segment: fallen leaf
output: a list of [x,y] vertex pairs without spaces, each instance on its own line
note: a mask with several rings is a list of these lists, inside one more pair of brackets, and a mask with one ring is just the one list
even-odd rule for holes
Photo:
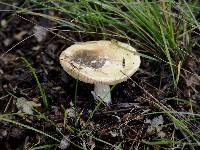
[[38,42],[41,42],[45,40],[47,36],[48,33],[47,30],[46,30],[43,28],[39,26],[34,26],[33,32],[34,32],[35,37]]
[[29,101],[24,98],[25,97],[19,97],[21,98],[17,98],[16,107],[17,105],[18,110],[26,113],[32,115],[33,113],[33,107],[38,107],[42,105],[36,103],[33,101]]

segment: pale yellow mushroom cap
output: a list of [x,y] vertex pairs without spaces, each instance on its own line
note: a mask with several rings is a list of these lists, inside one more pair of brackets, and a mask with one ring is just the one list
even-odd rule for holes
[[102,84],[113,85],[125,81],[135,73],[138,69],[141,63],[140,56],[136,53],[136,49],[127,44],[121,42],[105,41],[91,41],[87,42],[77,43],[69,47],[62,52],[60,56],[60,62],[65,71],[73,77],[87,83],[98,84]]

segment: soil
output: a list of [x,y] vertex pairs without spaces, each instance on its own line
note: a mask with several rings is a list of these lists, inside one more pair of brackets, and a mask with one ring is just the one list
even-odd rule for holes
[[[152,125],[147,121],[157,117],[162,116],[164,125],[171,123],[170,118],[164,114],[156,114],[155,112],[162,111],[162,109],[156,105],[157,100],[163,105],[177,111],[191,111],[189,103],[179,103],[176,101],[163,101],[164,98],[178,97],[185,99],[191,98],[197,106],[193,108],[194,112],[199,113],[200,93],[200,83],[195,77],[189,73],[185,72],[181,78],[179,88],[174,90],[169,71],[168,66],[143,59],[140,69],[128,80],[115,86],[112,92],[112,104],[109,106],[101,105],[99,109],[95,112],[87,127],[90,132],[86,131],[78,136],[79,130],[83,130],[89,117],[89,113],[94,109],[97,103],[92,96],[93,85],[88,84],[78,81],[76,110],[79,117],[78,123],[74,118],[67,117],[67,124],[76,129],[72,132],[64,125],[64,109],[69,110],[74,106],[75,93],[77,80],[73,78],[64,71],[59,62],[59,56],[62,51],[76,41],[98,40],[98,35],[95,40],[93,37],[59,30],[53,33],[44,31],[45,33],[43,39],[38,40],[36,36],[32,36],[35,31],[35,25],[39,25],[49,27],[55,26],[55,23],[41,18],[27,15],[13,14],[3,11],[0,15],[0,21],[5,20],[7,25],[0,28],[0,114],[7,114],[15,113],[19,111],[16,105],[17,98],[23,97],[28,101],[32,101],[42,106],[36,108],[39,113],[47,117],[45,118],[36,113],[32,116],[28,115],[11,115],[5,118],[13,120],[42,131],[60,140],[64,139],[62,134],[67,136],[73,142],[78,145],[85,145],[89,149],[93,146],[97,149],[111,149],[113,147],[100,141],[103,140],[115,146],[120,144],[125,149],[144,149],[145,145],[142,141],[152,141],[160,138],[158,132],[155,131],[149,132],[149,127]],[[53,144],[51,149],[58,149],[59,142],[52,139],[32,130],[10,122],[0,120],[0,149],[29,149],[36,144],[40,145]],[[200,74],[200,57],[199,48],[193,50],[192,57],[189,58],[186,69],[196,74]],[[32,67],[36,70],[37,76],[47,96],[48,100],[49,108],[45,109],[36,80],[28,66],[22,58],[22,57],[28,60]],[[173,136],[177,139],[183,139],[184,135],[172,124],[162,128],[163,138],[169,139]],[[72,38],[71,42],[55,35],[55,33]],[[151,146],[152,149],[168,148],[169,144],[160,146]],[[80,149],[71,143],[68,149]],[[45,119],[47,118],[55,123],[57,128],[49,121]],[[197,119],[194,123],[195,127],[199,126]],[[190,149],[190,146],[185,146],[186,149]],[[199,61],[193,61],[195,57]],[[197,129],[191,128],[194,132]],[[91,138],[92,136],[97,138]]]

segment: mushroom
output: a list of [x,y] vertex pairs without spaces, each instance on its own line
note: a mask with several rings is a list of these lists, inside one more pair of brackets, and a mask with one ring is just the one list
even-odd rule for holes
[[99,41],[92,41],[77,43],[69,47],[61,53],[60,58],[60,62],[65,71],[73,77],[80,80],[84,82],[94,84],[94,90],[92,93],[95,99],[99,99],[103,100],[107,104],[111,103],[110,85],[114,85],[121,82],[125,81],[136,72],[140,65],[140,56],[136,53],[136,49],[127,44],[121,42],[115,41],[108,41],[103,40]]

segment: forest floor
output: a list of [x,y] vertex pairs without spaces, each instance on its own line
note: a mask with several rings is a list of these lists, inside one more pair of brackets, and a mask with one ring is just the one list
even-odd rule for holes
[[[195,116],[200,112],[200,81],[196,75],[200,75],[200,48],[194,49],[189,59],[185,69],[193,73],[184,72],[184,78],[180,79],[178,88],[174,89],[169,73],[166,66],[160,63],[148,61],[143,59],[139,70],[128,80],[115,86],[112,92],[112,103],[109,107],[102,104],[90,119],[89,113],[94,110],[97,103],[91,94],[94,85],[84,83],[73,78],[64,71],[59,62],[59,56],[62,51],[74,43],[68,41],[42,28],[37,28],[36,24],[53,25],[53,23],[42,19],[27,15],[12,15],[3,11],[0,15],[1,26],[0,31],[0,112],[0,149],[29,149],[40,146],[40,149],[51,149],[62,148],[66,143],[69,149],[134,149],[144,149],[148,147],[155,149],[180,148],[190,149],[194,139],[190,137],[179,127],[172,120],[173,117],[180,121],[189,119],[189,123],[185,124],[190,132],[195,133],[195,139],[199,139],[199,116]],[[26,101],[33,102],[36,110],[33,115],[22,114],[16,104],[22,98]],[[74,41],[80,41],[99,40],[89,38],[85,36],[59,30],[55,33],[65,36],[67,34]],[[47,97],[48,103],[48,108],[45,108],[38,85],[35,77],[29,66],[23,58],[27,60],[35,70],[40,84]],[[147,142],[168,138],[165,143],[149,143]],[[169,116],[166,111],[173,112],[174,116]],[[42,35],[32,35],[39,30]],[[181,143],[173,141],[185,141],[185,146]],[[77,116],[74,116],[74,112],[71,108],[75,109]],[[177,112],[191,113],[189,115]],[[73,105],[76,98],[76,106]],[[47,137],[44,133],[51,135]],[[191,148],[196,148],[195,145]],[[180,101],[175,98],[178,97]],[[65,135],[66,141],[63,135]]]

